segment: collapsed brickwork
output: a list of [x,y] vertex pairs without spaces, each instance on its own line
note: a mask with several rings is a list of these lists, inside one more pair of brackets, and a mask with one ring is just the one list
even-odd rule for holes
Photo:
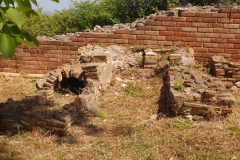
[[[36,84],[38,91],[34,94],[28,96],[19,101],[15,101],[10,99],[4,103],[0,103],[1,128],[7,130],[26,130],[30,131],[36,129],[45,128],[60,135],[66,134],[74,122],[92,107],[99,99],[102,90],[104,90],[109,86],[114,70],[118,69],[121,71],[131,68],[142,69],[151,69],[158,73],[163,73],[164,81],[160,102],[160,107],[159,111],[164,112],[169,111],[182,115],[186,118],[192,119],[192,115],[202,116],[206,118],[210,118],[216,115],[226,115],[232,112],[232,108],[234,104],[235,99],[222,82],[217,78],[212,77],[193,67],[195,63],[194,56],[194,50],[188,47],[182,48],[153,49],[145,48],[131,48],[127,49],[123,47],[115,46],[110,46],[106,48],[98,46],[87,45],[78,49],[79,59],[73,63],[64,65],[50,72],[38,80]],[[54,93],[58,84],[65,80],[64,79],[74,78],[83,84],[82,92],[73,102],[66,104],[59,109],[52,111],[50,105],[54,105]],[[129,51],[134,49],[135,52]]]
[[[111,55],[102,53],[94,53],[94,50],[92,46],[88,46],[83,48],[79,51],[80,57],[80,61],[71,64],[67,64],[60,67],[50,72],[38,80],[36,84],[38,91],[34,94],[26,97],[19,101],[15,101],[11,99],[8,100],[4,103],[0,103],[1,129],[10,130],[18,130],[18,129],[31,131],[38,128],[44,128],[49,130],[60,135],[65,135],[73,123],[77,120],[78,116],[83,114],[91,105],[97,101],[101,90],[106,89],[110,82],[112,77],[112,64],[110,59]],[[52,111],[50,106],[54,105],[54,94],[56,87],[63,79],[67,79],[72,77],[83,82],[84,86],[82,89],[82,93],[72,103],[64,105],[61,109]]]

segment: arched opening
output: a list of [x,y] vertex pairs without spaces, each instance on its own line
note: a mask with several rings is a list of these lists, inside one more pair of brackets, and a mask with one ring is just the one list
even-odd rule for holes
[[72,77],[68,78],[64,78],[61,82],[57,83],[54,90],[62,94],[74,94],[79,95],[81,94],[83,89],[86,85],[84,81],[81,81],[76,78]]

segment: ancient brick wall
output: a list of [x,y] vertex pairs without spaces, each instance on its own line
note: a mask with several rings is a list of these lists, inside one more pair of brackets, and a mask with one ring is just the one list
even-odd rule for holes
[[240,21],[240,9],[223,8],[218,12],[205,12],[179,11],[178,16],[162,16],[160,15],[156,16],[155,20],[147,20],[144,25],[137,25],[136,29],[130,30],[124,29],[118,30],[114,33],[107,33],[85,32],[80,33],[80,37],[72,37],[72,42],[52,41],[40,41],[40,47],[35,49],[31,49],[25,46],[20,46],[17,50],[18,54],[11,59],[4,59],[1,55],[0,60],[0,72],[15,72],[19,73],[22,72],[39,74],[47,72],[56,68],[62,64],[74,61],[77,57],[77,52],[78,48],[89,43],[104,45],[110,45],[114,44],[119,45],[148,45],[161,47],[164,46],[189,46],[194,48],[195,54],[195,59],[199,61],[207,61],[209,57],[215,55],[222,56],[231,61],[239,62],[240,54],[240,27],[239,29]]

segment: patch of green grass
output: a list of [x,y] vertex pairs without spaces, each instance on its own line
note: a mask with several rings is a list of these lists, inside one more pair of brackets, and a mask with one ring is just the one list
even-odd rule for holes
[[138,86],[133,83],[129,83],[124,89],[124,90],[127,94],[131,96],[135,96],[139,94],[141,91],[142,93],[142,91],[141,87]]
[[240,136],[240,127],[236,126],[229,126],[227,129],[235,133]]
[[173,122],[170,123],[170,126],[173,127],[177,128],[181,130],[187,129],[191,127],[192,123],[190,120],[184,119],[180,117],[179,117],[177,121]]
[[174,84],[174,89],[175,89],[180,92],[183,92],[185,87],[184,83],[181,81],[176,81]]
[[106,116],[106,113],[102,112],[97,112],[97,116],[103,118],[107,117]]

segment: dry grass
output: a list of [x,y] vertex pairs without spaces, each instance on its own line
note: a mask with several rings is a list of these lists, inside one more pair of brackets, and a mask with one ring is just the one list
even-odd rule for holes
[[[234,109],[234,113],[225,118],[219,118],[209,121],[190,122],[180,117],[168,118],[164,118],[161,120],[155,120],[158,108],[158,103],[161,86],[161,80],[155,77],[146,79],[135,79],[128,89],[121,89],[121,83],[116,81],[104,92],[101,100],[98,105],[93,106],[96,112],[95,116],[87,116],[74,125],[69,135],[65,137],[59,137],[55,135],[49,135],[46,130],[22,133],[12,136],[2,135],[0,141],[0,159],[42,160],[49,159],[53,160],[62,159],[115,159],[128,160],[151,159],[155,160],[174,159],[192,159],[196,160],[207,159],[240,159],[240,149],[239,145],[240,139],[240,109],[237,101]],[[12,85],[7,86],[8,81],[4,81],[1,77],[1,89],[8,90]],[[15,85],[18,86],[19,79],[14,79]],[[4,99],[8,99],[8,95],[1,97]],[[236,98],[240,96],[238,93],[235,93]],[[132,75],[127,75],[127,79]]]

